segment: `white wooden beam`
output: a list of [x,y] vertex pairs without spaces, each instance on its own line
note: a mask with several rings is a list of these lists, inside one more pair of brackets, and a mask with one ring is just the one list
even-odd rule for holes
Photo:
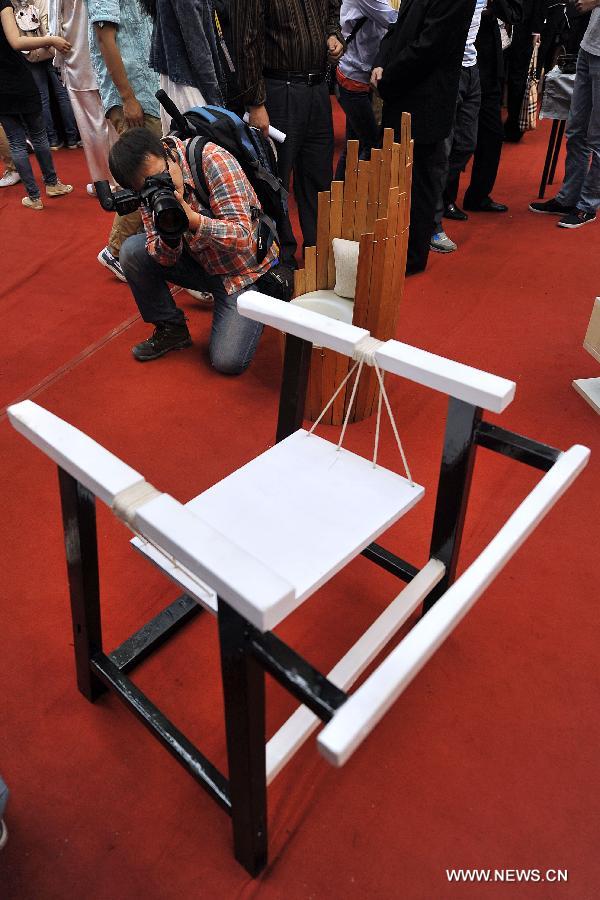
[[[437,560],[430,560],[399,594],[330,672],[327,677],[334,684],[345,691],[349,689],[444,575],[445,566]],[[269,784],[320,724],[320,719],[304,706],[300,706],[267,743],[266,754],[267,783]]]
[[389,340],[382,345],[375,355],[378,366],[386,371],[406,378],[472,404],[497,413],[502,412],[510,403],[514,397],[516,386],[514,382],[395,340]]
[[525,540],[587,464],[591,452],[586,447],[575,445],[560,456],[552,467],[520,505],[481,554],[348,700],[325,727],[317,739],[318,749],[335,766],[342,766],[472,606]]

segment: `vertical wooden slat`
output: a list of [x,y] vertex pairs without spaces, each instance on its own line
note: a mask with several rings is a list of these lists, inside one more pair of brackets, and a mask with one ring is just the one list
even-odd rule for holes
[[378,219],[387,215],[387,207],[391,182],[392,151],[393,145],[393,133],[392,129],[385,129],[382,153],[381,169],[379,191],[379,196]]
[[305,292],[308,293],[316,290],[316,277],[317,273],[316,268],[316,247],[307,247],[305,250]]
[[[346,406],[346,401],[349,400],[350,393],[347,385],[340,393],[334,402],[332,416],[332,424],[339,425],[343,424]],[[336,354],[336,364],[334,382],[336,390],[347,374],[350,366],[354,364],[352,360],[341,354]]]
[[357,193],[355,217],[354,228],[354,239],[358,241],[362,234],[366,232],[367,211],[369,191],[369,182],[372,163],[366,160],[361,160],[359,163],[357,185]]
[[342,228],[342,237],[349,239],[354,239],[354,227],[355,207],[358,167],[359,141],[349,141],[347,144],[347,154],[345,176]]
[[306,414],[306,418],[313,422],[317,418],[323,407],[321,403],[322,387],[322,355],[324,352],[323,348],[313,347],[310,366],[308,387],[307,391]]
[[382,151],[378,149],[373,149],[371,155],[371,167],[369,187],[369,193],[367,213],[367,220],[366,229],[368,233],[373,231],[375,222],[378,216],[379,194],[379,188],[381,172],[381,163]]
[[359,254],[357,272],[357,277],[353,313],[353,324],[362,328],[367,328],[368,310],[372,269],[372,264],[374,245],[374,236],[371,232],[361,235],[359,243]]
[[305,273],[305,269],[299,269],[294,272],[294,297],[300,296],[306,292],[305,283],[306,285]]
[[330,218],[330,203],[331,193],[328,191],[318,193],[317,236],[317,245],[316,249],[317,259],[317,273],[316,280],[317,290],[321,290],[327,288],[328,275],[328,259],[330,251],[330,236],[329,232]]
[[[373,337],[380,337],[376,333],[380,308],[384,298],[384,268],[387,239],[387,219],[378,219],[375,224],[371,274],[366,322],[361,326],[368,329]],[[358,388],[354,416],[357,421],[371,415],[372,399],[375,390],[376,376],[373,369],[369,367],[364,370]]]
[[331,243],[333,239],[341,237],[342,231],[343,198],[344,190],[344,182],[332,182],[331,189],[331,198],[329,227],[330,245],[328,261],[327,289],[334,289],[336,277],[335,266],[335,260]]
[[391,169],[390,176],[390,187],[398,187],[399,174],[401,163],[401,147],[399,143],[395,142],[392,147]]

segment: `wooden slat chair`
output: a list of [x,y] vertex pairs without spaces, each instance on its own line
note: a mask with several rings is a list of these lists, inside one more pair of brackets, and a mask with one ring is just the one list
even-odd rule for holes
[[[335,767],[344,763],[585,466],[590,450],[576,444],[565,453],[483,421],[483,408],[500,414],[514,397],[514,383],[393,340],[375,341],[365,330],[269,298],[250,291],[237,300],[240,314],[287,333],[276,445],[184,505],[146,483],[145,478],[80,431],[28,400],[8,408],[12,425],[58,464],[70,589],[78,688],[91,702],[110,687],[232,818],[235,857],[254,876],[267,862],[267,786],[322,720],[326,725],[316,741],[320,751]],[[401,376],[450,396],[428,563],[419,569],[373,541],[417,504],[425,490],[411,480],[302,429],[309,361],[314,343],[353,358],[359,367]],[[156,708],[125,674],[203,607],[218,618],[229,772],[227,778]],[[361,553],[408,584],[327,676],[320,673],[272,631],[354,557]],[[94,497],[99,497],[137,534],[133,544],[185,590],[185,594],[110,654],[102,646]],[[478,445],[536,467],[546,473],[489,544],[457,580],[455,574],[476,452]],[[303,704],[276,734],[265,743],[265,670]],[[348,690],[422,602],[426,613],[353,694]]]
[[[295,299],[319,291],[323,311],[330,298],[340,306],[348,305],[352,323],[382,340],[394,336],[403,291],[410,215],[410,194],[413,144],[410,138],[410,114],[403,113],[400,142],[395,142],[393,129],[385,129],[382,149],[373,149],[370,160],[359,160],[359,141],[348,141],[345,182],[332,182],[331,190],[318,194],[317,245],[305,249],[305,267],[295,273]],[[348,360],[326,348],[315,348],[312,358],[306,417],[314,421],[334,387],[348,370]],[[340,301],[333,292],[336,276],[332,241],[339,237],[360,242],[356,292],[353,308],[350,301]],[[357,421],[371,415],[377,384],[373,374],[363,379],[350,421]],[[341,393],[323,421],[327,424],[341,424],[350,395]]]

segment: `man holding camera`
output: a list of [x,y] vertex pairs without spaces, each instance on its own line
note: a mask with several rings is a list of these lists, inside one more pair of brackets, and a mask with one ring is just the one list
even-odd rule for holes
[[[187,142],[171,136],[162,140],[147,129],[137,128],[124,133],[111,150],[109,161],[112,175],[118,184],[140,193],[141,215],[145,233],[132,236],[122,245],[120,258],[123,271],[144,320],[155,326],[152,336],[131,350],[138,361],[151,361],[172,350],[184,349],[192,344],[183,311],[176,306],[167,282],[214,294],[214,307],[209,353],[212,366],[224,374],[239,374],[247,368],[256,349],[263,326],[239,315],[236,299],[251,286],[277,297],[275,278],[271,271],[277,260],[278,246],[273,242],[262,261],[258,261],[258,223],[255,211],[261,207],[255,192],[237,160],[227,151],[208,140],[202,151],[202,167],[207,186],[210,209],[203,208],[198,199],[186,153]],[[179,205],[165,203],[165,189],[172,192]],[[183,227],[178,227],[177,220],[183,209]]]

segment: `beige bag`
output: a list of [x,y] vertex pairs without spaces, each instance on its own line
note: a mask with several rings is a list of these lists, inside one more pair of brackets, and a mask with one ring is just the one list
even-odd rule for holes
[[537,124],[538,86],[538,80],[536,76],[536,72],[538,49],[538,45],[536,44],[532,53],[523,101],[520,112],[519,119],[519,127],[522,132],[536,129]]
[[[20,34],[25,37],[40,37],[47,35],[47,6],[42,10],[31,0],[12,0],[16,23]],[[53,58],[54,54],[54,47],[41,47],[30,51],[21,51],[30,63],[38,63]]]

